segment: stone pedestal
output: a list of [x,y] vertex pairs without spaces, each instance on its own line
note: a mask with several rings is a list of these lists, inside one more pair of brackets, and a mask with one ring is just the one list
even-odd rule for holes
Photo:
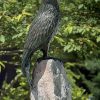
[[66,72],[65,74],[63,63],[58,60],[49,59],[47,60],[43,60],[39,63],[36,63],[35,66],[35,70],[33,72],[33,90],[31,91],[30,98],[32,100],[71,100],[71,96],[70,87],[68,81],[66,77]]

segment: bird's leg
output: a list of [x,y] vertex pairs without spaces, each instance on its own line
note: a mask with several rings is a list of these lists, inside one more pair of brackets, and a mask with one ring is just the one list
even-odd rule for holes
[[43,59],[47,58],[48,54],[48,51],[45,49],[41,49],[41,50],[43,53],[43,58],[42,56]]
[[47,59],[48,55],[48,47],[49,47],[47,43],[46,45],[45,45],[40,49],[43,53],[43,56],[40,58],[36,60],[39,62],[42,60],[43,60]]
[[47,57],[48,56],[47,49],[41,49],[42,53],[43,51],[43,56],[37,60],[40,62],[41,60],[45,60]]
[[41,58],[45,59],[49,56],[48,55],[49,44],[47,42],[47,44],[43,46],[41,50],[43,53],[43,57]]

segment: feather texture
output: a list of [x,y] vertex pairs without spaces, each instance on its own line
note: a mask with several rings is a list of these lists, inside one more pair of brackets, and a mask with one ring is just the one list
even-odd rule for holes
[[[39,49],[43,49],[44,47],[48,47],[48,44],[52,37],[56,32],[55,31],[58,24],[60,18],[59,15],[59,11],[58,4],[54,5],[51,3],[54,3],[49,0],[43,0],[45,3],[43,4],[42,5],[37,15],[33,21],[31,25],[27,36],[26,39],[24,47],[24,51],[22,57],[22,69],[24,74],[30,73],[28,72],[27,71],[27,67],[30,67],[30,60],[32,55],[35,51]],[[44,1],[50,1],[50,2],[46,2]]]

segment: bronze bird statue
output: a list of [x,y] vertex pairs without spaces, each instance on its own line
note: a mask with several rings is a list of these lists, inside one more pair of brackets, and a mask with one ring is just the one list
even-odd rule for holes
[[47,57],[49,55],[47,55],[49,44],[49,43],[51,39],[54,35],[56,32],[58,24],[60,20],[60,16],[59,5],[57,0],[42,0],[41,6],[37,14],[32,23],[28,32],[28,34],[25,42],[24,49],[22,57],[22,70],[24,74],[27,78],[29,84],[32,89],[32,85],[30,76],[30,72],[29,69],[30,71],[31,58],[32,54],[37,50],[41,50],[43,53],[43,57],[42,57],[43,59]]

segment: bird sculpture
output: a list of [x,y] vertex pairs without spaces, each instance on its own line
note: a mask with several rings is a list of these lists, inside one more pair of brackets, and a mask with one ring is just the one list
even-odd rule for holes
[[34,52],[38,50],[41,50],[43,53],[43,57],[42,57],[43,59],[47,58],[48,55],[47,54],[49,46],[49,43],[51,39],[54,35],[56,32],[58,24],[60,20],[60,16],[59,5],[57,1],[58,0],[42,0],[41,5],[39,10],[30,27],[28,33],[28,35],[27,35],[24,47],[24,49],[22,57],[22,71],[27,78],[29,84],[32,89],[32,85],[30,76],[30,72],[31,58]]

